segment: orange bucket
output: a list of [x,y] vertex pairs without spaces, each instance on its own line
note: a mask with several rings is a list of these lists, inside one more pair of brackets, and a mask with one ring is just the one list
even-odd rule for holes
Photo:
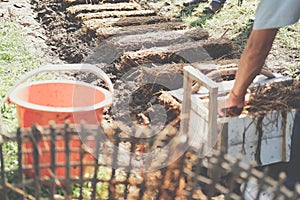
[[[17,108],[19,126],[22,128],[29,128],[33,123],[42,126],[48,126],[50,119],[57,124],[64,124],[67,119],[70,124],[80,124],[83,120],[87,124],[97,125],[101,123],[104,108],[108,106],[112,103],[112,98],[113,86],[108,76],[101,70],[93,65],[85,64],[69,64],[65,65],[51,65],[45,66],[33,71],[22,78],[11,91],[8,97],[10,102],[14,103]],[[46,81],[41,81],[30,83],[22,83],[27,79],[38,73],[50,71],[74,71],[91,72],[99,77],[105,82],[109,89],[109,91],[103,88],[97,87],[83,82],[66,80]],[[37,143],[39,150],[39,166],[50,166],[51,162],[50,147],[50,141],[41,140]],[[22,148],[27,151],[23,151],[23,164],[25,168],[33,167],[34,162],[32,153],[33,145],[31,142],[24,142]],[[70,160],[70,164],[80,163],[80,155],[79,151],[81,147],[81,143],[79,139],[69,141],[69,145],[71,150]],[[55,153],[56,159],[56,164],[61,166],[66,165],[66,156],[64,151],[65,147],[64,139],[60,139],[56,141],[56,147],[61,150]],[[65,178],[65,167],[56,167],[55,176],[58,178]],[[70,168],[70,178],[78,177],[80,172],[79,166]],[[49,168],[40,169],[40,176],[44,177],[48,177],[52,174]],[[94,157],[90,154],[86,154],[84,158],[85,162],[94,162]],[[26,175],[33,176],[34,170],[27,170]],[[77,151],[72,152],[73,148]],[[92,143],[88,145],[94,146]]]

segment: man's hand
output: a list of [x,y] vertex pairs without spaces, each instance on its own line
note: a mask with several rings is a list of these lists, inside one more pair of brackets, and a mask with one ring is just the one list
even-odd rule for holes
[[272,46],[275,37],[278,29],[267,29],[265,30],[253,30],[251,33],[246,46],[241,57],[235,79],[235,82],[231,92],[227,95],[225,105],[224,107],[219,109],[220,116],[238,116],[242,111],[243,105],[244,107],[245,96],[247,92],[247,89],[253,80],[256,76],[261,70],[265,62],[265,60]]
[[218,111],[218,114],[222,117],[232,117],[240,115],[242,112],[245,104],[249,101],[250,97],[250,93],[249,89],[245,95],[238,96],[234,93],[233,89],[226,97],[225,100],[224,107],[220,107]]

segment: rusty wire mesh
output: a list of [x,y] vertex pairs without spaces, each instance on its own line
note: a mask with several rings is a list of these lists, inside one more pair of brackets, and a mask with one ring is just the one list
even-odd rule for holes
[[[175,161],[164,166],[180,145],[184,141],[179,138],[176,145],[170,146],[167,151],[161,151],[159,157],[149,163],[142,155],[156,148],[161,148],[167,144],[170,138],[175,139],[181,135],[174,133],[169,135],[165,131],[157,136],[148,138],[139,138],[125,133],[122,127],[115,126],[111,129],[94,126],[75,126],[67,124],[63,126],[42,127],[34,126],[30,129],[23,130],[19,129],[15,138],[4,138],[4,142],[0,145],[1,175],[0,199],[128,199],[243,199],[245,190],[240,190],[240,184],[246,184],[251,179],[257,179],[259,187],[257,197],[263,191],[267,189],[273,194],[273,199],[299,199],[299,191],[291,191],[283,186],[284,177],[275,180],[250,165],[242,163],[240,159],[230,157],[219,152],[213,152],[210,156],[203,158],[198,157],[199,150],[189,148]],[[18,169],[7,171],[4,160],[3,149],[5,142],[15,142],[18,148],[17,155]],[[122,148],[134,153],[127,157],[118,149]],[[148,166],[158,165],[163,166],[147,171]],[[146,129],[139,131],[135,128],[135,132],[145,133]],[[140,170],[141,163],[147,166]]]

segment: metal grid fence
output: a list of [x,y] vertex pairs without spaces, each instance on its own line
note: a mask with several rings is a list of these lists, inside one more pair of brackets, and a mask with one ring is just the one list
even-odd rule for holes
[[[252,195],[259,197],[266,189],[273,194],[272,199],[299,199],[300,191],[291,191],[283,186],[284,177],[282,176],[276,181],[269,177],[263,172],[256,169],[250,165],[242,163],[240,159],[230,157],[219,152],[213,152],[210,156],[203,158],[198,157],[199,150],[189,148],[176,161],[168,163],[173,154],[176,154],[177,148],[184,142],[176,132],[163,130],[153,137],[136,137],[137,135],[147,134],[148,129],[134,129],[131,134],[127,134],[122,126],[117,126],[110,128],[83,125],[77,126],[66,124],[63,126],[56,126],[42,127],[34,126],[30,129],[23,130],[19,129],[14,138],[3,137],[3,141],[0,145],[1,171],[0,199],[97,199],[205,199],[244,199],[245,189],[249,180],[256,180],[260,188]],[[16,158],[17,162],[16,169],[8,171],[5,160],[5,145],[8,141],[17,144]],[[171,139],[178,140],[165,151],[160,151],[156,158],[149,161],[149,157],[143,157],[144,154],[158,148],[163,149]],[[244,189],[240,190],[241,183]],[[146,171],[152,166],[152,170]],[[125,152],[135,152],[130,154]]]

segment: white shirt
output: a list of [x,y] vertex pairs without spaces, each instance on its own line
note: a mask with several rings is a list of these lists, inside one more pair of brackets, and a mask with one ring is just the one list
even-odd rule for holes
[[300,0],[261,0],[257,8],[253,28],[254,30],[267,29],[274,28],[278,28],[296,23],[299,19],[300,15]]

